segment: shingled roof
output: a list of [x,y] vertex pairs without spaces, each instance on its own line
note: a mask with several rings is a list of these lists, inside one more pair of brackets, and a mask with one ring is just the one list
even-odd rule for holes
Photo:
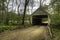
[[34,13],[31,14],[34,15],[48,15],[50,14],[43,9],[39,7]]

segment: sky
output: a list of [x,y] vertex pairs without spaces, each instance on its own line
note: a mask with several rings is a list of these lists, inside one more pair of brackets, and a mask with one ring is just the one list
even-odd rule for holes
[[[18,11],[20,11],[24,9],[24,0],[17,0],[17,3],[16,0],[14,0],[14,2],[11,1],[13,0],[10,0],[8,8],[9,8],[9,11],[12,11],[12,2],[13,4],[13,10],[16,14],[18,10],[18,8],[17,10],[19,3],[20,5],[20,9],[19,7],[20,10]],[[27,15],[29,13],[30,14],[36,10],[39,6],[40,4],[40,0],[34,0],[33,9],[33,11],[31,6],[32,4],[30,2],[28,9],[29,7],[29,11],[27,11]],[[49,5],[50,1],[51,0],[46,0],[43,4]],[[20,12],[22,13],[24,11]],[[32,11],[32,12],[31,13],[31,11]]]

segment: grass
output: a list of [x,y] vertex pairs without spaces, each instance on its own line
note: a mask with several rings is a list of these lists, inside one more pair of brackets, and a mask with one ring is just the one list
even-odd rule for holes
[[0,25],[0,33],[5,31],[6,30],[13,30],[18,29],[27,28],[31,26],[31,25],[27,23],[26,22],[24,26],[20,24],[18,25]]
[[0,32],[2,32],[6,30],[13,30],[17,28],[17,26],[11,26],[5,25],[1,25],[0,28]]

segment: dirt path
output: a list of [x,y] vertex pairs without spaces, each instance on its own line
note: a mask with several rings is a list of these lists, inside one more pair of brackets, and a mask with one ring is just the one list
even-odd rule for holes
[[45,40],[46,38],[46,27],[40,26],[42,27],[38,26],[40,27],[35,26],[33,27],[32,27],[24,29],[11,31],[1,33],[0,36],[0,40]]

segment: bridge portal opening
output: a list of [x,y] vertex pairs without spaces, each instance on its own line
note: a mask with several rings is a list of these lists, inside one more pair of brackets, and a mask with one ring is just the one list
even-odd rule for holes
[[33,15],[32,18],[32,24],[35,25],[48,25],[48,15]]

